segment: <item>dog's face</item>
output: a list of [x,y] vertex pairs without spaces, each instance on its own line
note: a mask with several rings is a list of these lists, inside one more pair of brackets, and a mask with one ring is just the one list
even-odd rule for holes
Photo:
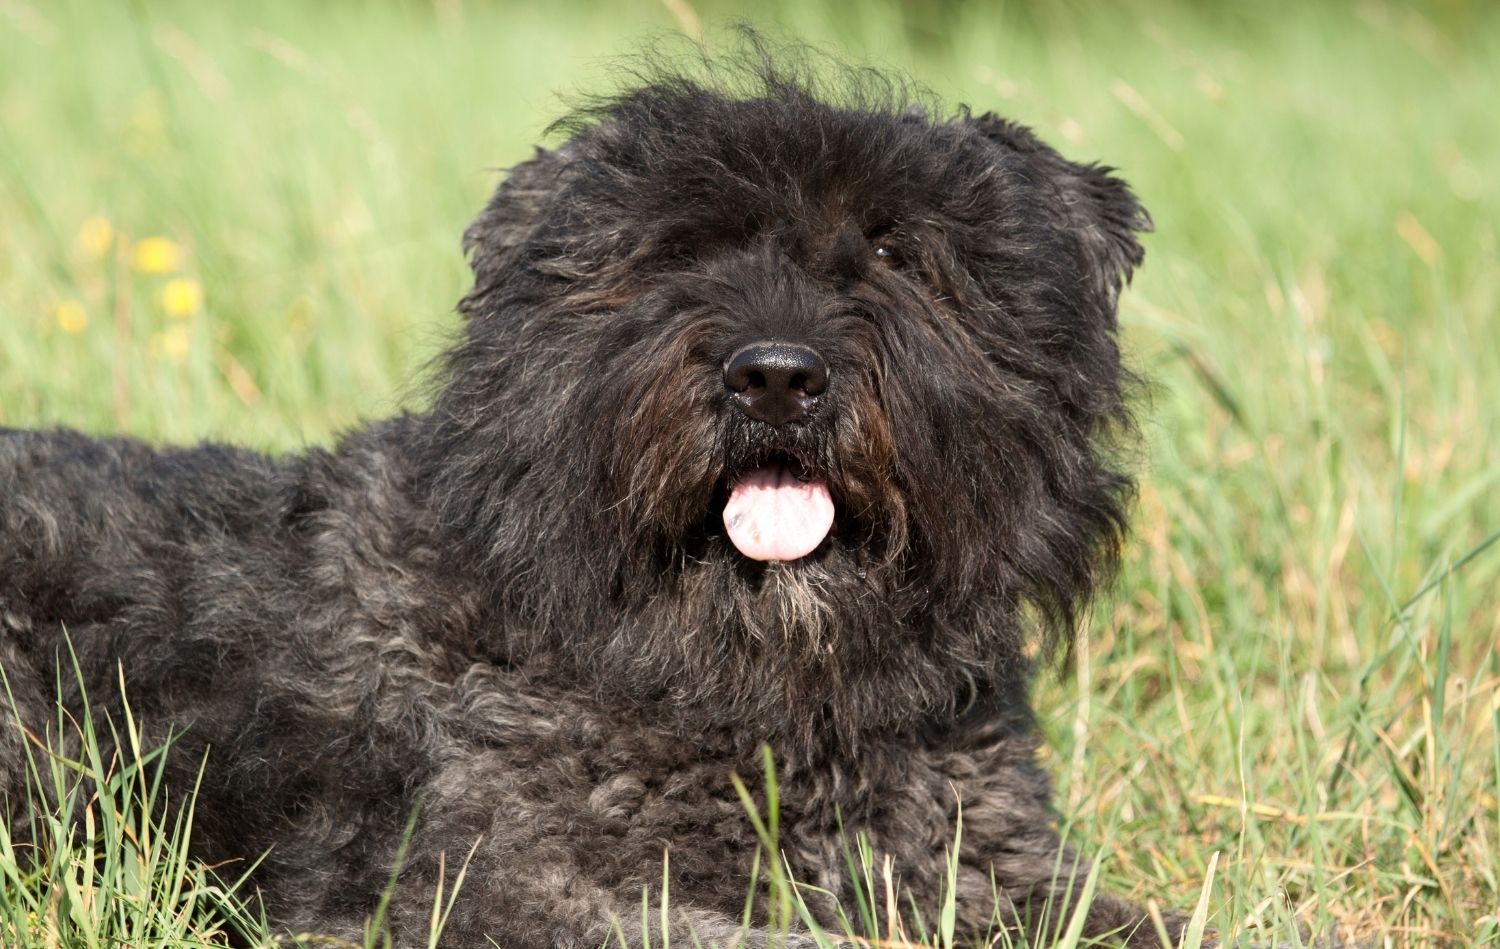
[[[1133,235],[1147,220],[1126,187],[1101,169],[1068,163],[1022,128],[991,116],[939,120],[906,105],[837,107],[773,76],[754,95],[729,95],[683,79],[662,80],[609,101],[571,124],[568,142],[516,168],[467,235],[477,283],[462,308],[469,322],[437,410],[445,416],[440,495],[449,523],[466,537],[508,612],[542,638],[571,629],[576,651],[650,669],[654,689],[685,689],[672,675],[711,678],[717,661],[754,680],[751,667],[776,666],[758,686],[799,676],[843,675],[881,686],[880,663],[946,670],[948,680],[984,680],[1023,663],[1020,611],[1029,604],[1052,630],[1067,630],[1116,546],[1128,482],[1105,458],[1107,436],[1124,418],[1114,301],[1141,251]],[[915,704],[943,704],[952,683],[908,684]],[[578,628],[600,630],[598,641],[577,642]]]

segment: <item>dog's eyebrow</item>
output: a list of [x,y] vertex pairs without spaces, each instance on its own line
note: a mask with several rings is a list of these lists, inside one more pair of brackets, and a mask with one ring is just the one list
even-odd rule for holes
[[869,239],[860,231],[851,225],[839,230],[833,235],[823,256],[827,268],[831,271],[843,276],[860,276],[867,270],[870,263],[871,251]]

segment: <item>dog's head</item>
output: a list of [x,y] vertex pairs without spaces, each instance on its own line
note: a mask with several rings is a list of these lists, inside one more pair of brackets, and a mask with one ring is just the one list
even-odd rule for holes
[[[1115,310],[1119,288],[1143,255],[1134,235],[1149,222],[1130,192],[1104,168],[1068,162],[1022,127],[989,115],[941,118],[882,76],[845,71],[832,98],[803,69],[776,67],[758,54],[745,66],[696,79],[662,73],[565,121],[566,142],[515,168],[465,237],[477,280],[461,308],[468,321],[436,409],[436,500],[495,594],[511,654],[558,648],[604,678],[739,716],[809,703],[833,719],[892,723],[954,707],[968,688],[1023,674],[1028,607],[1051,644],[1063,643],[1117,549],[1128,480],[1109,460],[1110,438],[1126,420]],[[859,708],[831,707],[862,693]]]

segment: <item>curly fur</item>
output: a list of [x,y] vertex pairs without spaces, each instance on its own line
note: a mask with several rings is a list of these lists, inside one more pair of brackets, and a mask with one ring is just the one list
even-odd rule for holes
[[[356,935],[383,888],[413,806],[421,812],[392,906],[398,942],[420,943],[440,870],[479,843],[444,945],[599,946],[616,918],[637,939],[641,888],[659,883],[664,849],[682,944],[738,939],[755,838],[728,777],[758,773],[758,746],[768,742],[779,758],[785,855],[796,877],[848,898],[838,826],[867,834],[919,901],[936,899],[959,800],[965,821],[958,880],[961,929],[1035,925],[1043,901],[1063,898],[1078,860],[1057,841],[1027,690],[1036,651],[1065,651],[1083,607],[1111,572],[1131,484],[1110,449],[1128,423],[1115,298],[1140,256],[1146,213],[1109,169],[1066,161],[1022,127],[988,114],[946,117],[886,76],[846,69],[827,81],[757,45],[692,75],[652,66],[626,92],[590,103],[559,126],[567,140],[514,168],[464,238],[476,277],[432,407],[354,431],[335,448],[277,459],[216,444],[178,450],[58,431],[0,433],[0,655],[24,723],[44,729],[71,639],[93,704],[117,708],[119,665],[136,714],[158,739],[173,730],[172,777],[189,783],[207,753],[193,848],[207,862],[265,858],[253,876],[276,925]],[[813,555],[785,564],[741,558],[718,524],[728,482],[769,450],[793,452],[825,475],[839,506],[835,531]],[[762,337],[796,340],[824,356],[831,381],[806,425],[775,429],[734,410],[721,380],[726,353]],[[1090,911],[1088,932],[1156,944],[1138,909],[1105,896]],[[18,818],[21,737],[11,728],[0,739],[0,786]],[[899,254],[877,259],[873,239]]]

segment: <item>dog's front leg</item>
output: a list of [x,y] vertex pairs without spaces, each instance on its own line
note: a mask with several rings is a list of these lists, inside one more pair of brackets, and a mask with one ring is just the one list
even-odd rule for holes
[[[669,899],[666,911],[654,897],[643,902],[595,885],[563,866],[516,868],[512,871],[470,864],[459,898],[438,943],[453,949],[638,949],[669,946],[687,949],[817,949],[818,943],[807,934],[775,932],[678,898]],[[393,899],[388,924],[399,945],[424,945],[429,937],[436,891],[435,880],[420,865],[408,868]],[[488,854],[476,854],[474,862],[488,864]],[[520,864],[520,855],[509,855],[509,862]]]
[[[1038,740],[1029,713],[1020,705],[977,714],[950,737],[950,741],[932,758],[932,790],[948,807],[950,824],[962,818],[957,896],[960,920],[974,938],[988,938],[1001,929],[1025,936],[1030,945],[1049,945],[1066,930],[1078,906],[1091,866],[1060,840],[1049,775],[1036,763]],[[1144,909],[1112,895],[1096,891],[1084,917],[1083,937],[1135,947],[1156,947],[1162,944],[1156,925]],[[1182,917],[1168,913],[1163,920],[1168,936],[1175,942],[1183,927]]]
[[818,949],[818,943],[812,936],[797,932],[775,932],[767,929],[745,925],[720,913],[684,907],[669,907],[667,926],[662,929],[659,906],[652,906],[648,911],[644,926],[639,911],[628,919],[619,919],[612,924],[610,936],[603,944],[603,949],[639,949],[643,947],[668,945],[707,949]]
[[[1002,848],[971,851],[966,845],[958,880],[959,916],[972,938],[988,941],[1003,929],[1015,937],[1024,936],[1027,945],[1050,946],[1070,927],[1079,908],[1091,866],[1047,829],[1039,834],[1013,828]],[[1085,911],[1081,935],[1087,939],[1139,949],[1156,949],[1163,945],[1157,926],[1145,909],[1119,897],[1096,890]],[[1168,945],[1175,945],[1185,923],[1179,915],[1168,913],[1161,918],[1169,939]]]

